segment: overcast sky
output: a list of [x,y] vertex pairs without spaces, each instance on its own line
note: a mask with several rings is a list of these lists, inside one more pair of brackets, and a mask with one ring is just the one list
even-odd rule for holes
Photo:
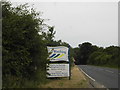
[[79,43],[80,44],[84,42],[89,42],[95,45],[102,47],[107,47],[111,45],[118,45],[118,3],[116,2],[33,2],[29,4],[33,4],[37,11],[39,11],[43,12],[42,18],[51,20],[45,22],[49,25],[54,26],[55,26],[56,36],[55,34],[55,39],[64,41],[68,43],[73,47],[77,47]]

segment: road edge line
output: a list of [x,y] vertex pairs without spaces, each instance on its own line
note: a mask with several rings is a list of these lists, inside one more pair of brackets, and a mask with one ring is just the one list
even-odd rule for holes
[[94,79],[87,74],[79,67],[78,67],[80,71],[81,69],[81,72],[87,76],[90,80],[89,83],[95,88],[106,88],[108,90],[110,89],[104,86],[104,85],[99,83],[94,80],[96,79]]
[[87,74],[80,68],[81,71],[89,78],[94,81],[96,80],[94,79]]

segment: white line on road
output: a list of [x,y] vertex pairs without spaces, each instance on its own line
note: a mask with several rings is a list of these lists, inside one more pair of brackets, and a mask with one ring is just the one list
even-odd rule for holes
[[88,77],[92,80],[95,81],[95,79],[94,79],[87,74],[81,69],[82,72]]
[[109,70],[104,70],[108,72],[115,73]]

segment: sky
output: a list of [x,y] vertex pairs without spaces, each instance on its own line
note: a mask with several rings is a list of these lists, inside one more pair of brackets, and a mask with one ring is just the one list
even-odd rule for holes
[[[47,21],[44,22],[51,26],[55,26],[55,30],[56,32],[55,36],[55,40],[61,40],[68,43],[73,47],[77,47],[79,43],[80,44],[81,44],[85,42],[89,42],[100,47],[107,47],[113,45],[118,46],[118,3],[116,2],[94,2],[96,1],[90,2],[50,2],[43,2],[38,1],[34,2],[29,2],[30,5],[34,4],[34,8],[38,11],[43,12],[42,16],[41,17],[45,19],[49,19],[51,20]],[[14,2],[14,4],[21,4],[18,2]],[[22,3],[24,3],[23,1]]]

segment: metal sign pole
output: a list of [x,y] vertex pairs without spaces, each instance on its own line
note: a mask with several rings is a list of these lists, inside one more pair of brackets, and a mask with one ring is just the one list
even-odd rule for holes
[[67,48],[69,48],[68,53],[69,65],[69,81],[71,78],[71,68],[70,64],[71,66],[70,57],[70,46]]

